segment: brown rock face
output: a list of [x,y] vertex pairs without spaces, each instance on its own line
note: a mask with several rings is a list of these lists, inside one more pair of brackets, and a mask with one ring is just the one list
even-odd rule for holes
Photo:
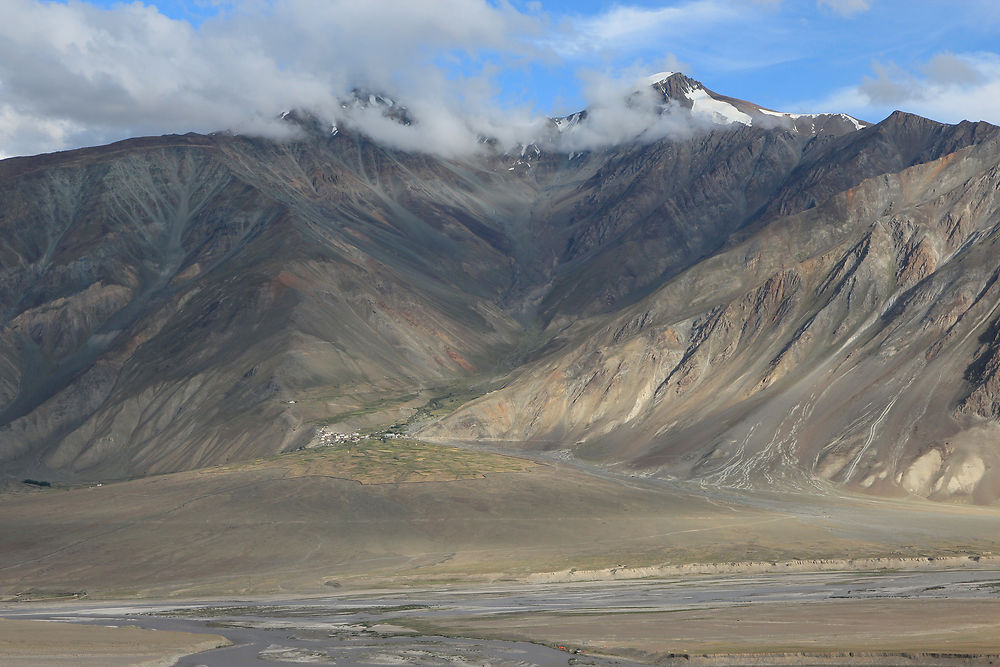
[[[874,492],[993,503],[1000,495],[1000,356],[997,351],[1000,194],[1000,134],[989,124],[944,125],[896,113],[878,125],[861,128],[838,116],[710,127],[690,137],[571,155],[543,151],[452,159],[393,152],[347,132],[283,143],[221,135],[139,139],[101,148],[0,162],[0,458],[10,478],[100,479],[186,469],[277,452],[307,444],[318,426],[402,423],[433,396],[471,396],[473,386],[501,387],[449,414],[421,412],[422,438],[514,441],[528,448],[563,449],[590,461],[723,486],[816,489],[835,483]],[[670,99],[697,82],[671,78],[658,90]],[[729,102],[758,121],[769,116],[750,102]]]

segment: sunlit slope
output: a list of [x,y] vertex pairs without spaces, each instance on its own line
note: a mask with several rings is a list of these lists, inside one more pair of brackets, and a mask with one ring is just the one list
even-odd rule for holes
[[[723,486],[810,489],[815,477],[879,493],[916,495],[993,503],[1000,495],[996,386],[995,336],[1000,208],[1000,151],[993,126],[944,126],[899,114],[832,147],[822,167],[804,167],[778,201],[801,197],[805,182],[813,192],[825,192],[843,180],[834,160],[842,157],[851,166],[867,151],[890,166],[905,153],[918,164],[863,180],[800,214],[763,216],[720,251],[609,321],[591,320],[581,342],[517,372],[509,386],[474,402],[426,432],[427,436],[525,441],[529,447],[566,448],[585,458]],[[894,158],[885,149],[888,140],[902,136],[913,145],[897,143]]]

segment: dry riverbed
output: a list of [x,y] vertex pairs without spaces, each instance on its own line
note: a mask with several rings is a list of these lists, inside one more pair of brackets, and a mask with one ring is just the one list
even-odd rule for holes
[[[1000,570],[969,570],[787,573],[732,576],[683,576],[660,579],[577,583],[521,584],[347,593],[320,598],[219,601],[196,603],[94,603],[83,600],[45,604],[19,603],[0,609],[0,616],[22,619],[73,620],[72,632],[85,632],[84,624],[127,625],[160,630],[163,637],[201,632],[224,636],[233,645],[179,660],[181,666],[229,667],[257,662],[362,665],[388,664],[526,666],[530,665],[735,664],[878,664],[911,665],[1000,664]],[[109,628],[91,627],[85,631],[104,632]]]

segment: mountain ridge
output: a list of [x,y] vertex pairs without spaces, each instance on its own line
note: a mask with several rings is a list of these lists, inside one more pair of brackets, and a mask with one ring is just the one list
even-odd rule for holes
[[[999,128],[981,122],[948,126],[898,112],[874,126],[837,114],[780,118],[754,104],[718,95],[679,73],[653,84],[666,106],[709,99],[761,121],[703,125],[690,134],[571,152],[536,149],[448,158],[387,148],[345,126],[284,142],[222,134],[133,139],[98,148],[0,161],[0,325],[0,454],[9,478],[108,479],[196,468],[307,446],[320,426],[349,429],[411,422],[425,439],[518,441],[522,447],[565,449],[590,462],[719,485],[809,488],[813,479],[874,493],[991,503],[1000,497],[994,432],[998,400],[988,244],[992,243]],[[475,397],[448,417],[418,420],[421,407],[444,395]],[[881,372],[888,389],[842,393],[841,369],[874,378]],[[911,396],[911,387],[931,386],[934,370],[947,390],[928,404]],[[887,349],[904,350],[905,361],[885,361]],[[820,395],[817,401],[792,400],[797,393]]]

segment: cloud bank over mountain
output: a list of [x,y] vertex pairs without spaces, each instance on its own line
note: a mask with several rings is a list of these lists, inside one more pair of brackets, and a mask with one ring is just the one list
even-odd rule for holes
[[343,105],[333,112],[331,123],[360,132],[387,146],[408,151],[425,152],[452,157],[481,152],[488,140],[507,152],[532,144],[543,149],[569,153],[586,151],[631,142],[645,143],[667,138],[682,138],[714,126],[711,120],[703,116],[694,116],[674,102],[666,102],[650,85],[649,77],[630,74],[620,78],[587,71],[581,75],[585,82],[586,113],[555,121],[526,109],[499,110],[484,99],[477,106],[461,108],[449,104],[446,97],[430,100],[418,95],[412,103],[404,99],[408,123],[402,124],[394,115],[393,110],[400,102],[393,100],[387,103]]
[[[994,101],[1000,82],[1000,57],[983,45],[977,51],[975,35],[1000,21],[1000,13],[986,1],[974,0],[946,10],[894,0],[817,0],[814,4],[772,0],[685,0],[650,6],[619,4],[596,11],[553,0],[526,2],[479,0],[213,0],[208,18],[190,21],[144,2],[112,4],[110,0],[6,0],[0,8],[0,158],[102,143],[135,135],[229,130],[281,137],[290,129],[276,120],[285,109],[308,109],[333,124],[353,125],[396,147],[458,155],[477,148],[483,135],[507,145],[545,139],[549,116],[591,108],[586,126],[560,140],[568,151],[633,139],[653,139],[692,129],[670,114],[652,113],[648,104],[623,105],[619,93],[632,90],[640,76],[666,67],[658,66],[673,53],[692,65],[682,70],[714,87],[788,112],[843,111],[874,121],[894,105],[950,122],[966,116],[1000,122]],[[373,110],[342,108],[342,101],[358,88],[390,96],[409,108],[416,124],[401,128]],[[886,62],[880,53],[900,54],[933,21],[936,35],[965,35],[967,52],[927,42],[919,57]],[[785,93],[770,96],[733,87],[725,78],[747,83],[780,80]],[[839,80],[790,68],[829,61],[844,73]],[[890,14],[895,22],[892,32],[877,28]]]
[[164,16],[154,6],[137,3],[102,9],[82,2],[42,3],[32,0],[6,1],[0,22],[0,152],[17,155],[48,143],[50,148],[99,142],[130,134],[220,130],[280,133],[283,126],[275,121],[282,110],[297,106],[333,117],[342,94],[358,86],[386,90],[427,101],[446,96],[446,89],[461,88],[469,106],[478,106],[481,97],[489,94],[488,81],[481,72],[474,72],[463,81],[448,81],[435,60],[490,51],[503,58],[526,56],[532,48],[524,40],[538,29],[538,20],[507,7],[460,0],[398,2],[385,0],[356,3],[343,0],[281,0],[268,6],[248,4],[204,22],[200,27]]
[[[460,0],[406,2],[378,0],[361,4],[346,1],[284,0],[262,8],[249,7],[209,20],[198,28],[138,3],[105,10],[84,3],[40,4],[32,0],[11,0],[0,40],[0,152],[12,155],[104,142],[130,135],[225,130],[283,138],[294,131],[279,115],[290,108],[306,109],[332,125],[351,126],[392,147],[457,156],[481,149],[483,136],[496,140],[505,147],[546,140],[552,122],[532,108],[498,107],[490,62],[543,57],[546,50],[534,38],[546,29],[543,17],[518,12],[510,6]],[[595,111],[568,143],[571,151],[643,137],[653,139],[686,130],[682,120],[657,113],[652,98],[627,106],[624,99],[638,86],[635,71],[617,79],[585,72],[588,103]],[[344,106],[343,102],[356,89],[388,94],[407,108],[413,123],[405,126],[385,115],[380,107]],[[475,65],[467,74],[456,76],[446,61],[467,58]]]

